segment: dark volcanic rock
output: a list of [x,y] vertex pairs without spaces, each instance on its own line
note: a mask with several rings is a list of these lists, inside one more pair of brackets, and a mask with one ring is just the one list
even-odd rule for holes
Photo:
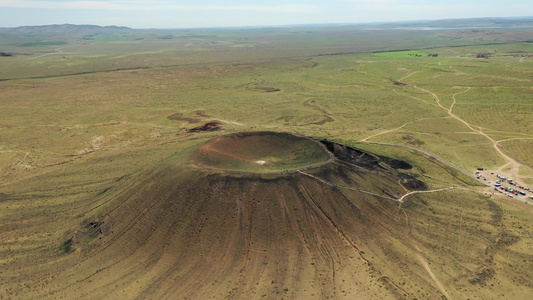
[[373,154],[345,145],[326,140],[319,141],[326,146],[328,150],[334,154],[338,159],[363,167],[371,169],[381,167],[379,164],[383,162],[395,169],[399,169],[406,170],[412,169],[412,165],[404,161],[398,160],[391,158],[377,155]]
[[409,170],[413,168],[413,166],[407,162],[395,159],[366,152],[349,146],[326,140],[321,140],[320,142],[325,145],[328,150],[338,159],[347,163],[359,166],[368,170],[386,170],[385,165],[394,170],[391,175],[399,179],[401,184],[406,188],[413,190],[426,190],[427,186],[424,182],[416,178],[414,174],[398,171],[401,170]]

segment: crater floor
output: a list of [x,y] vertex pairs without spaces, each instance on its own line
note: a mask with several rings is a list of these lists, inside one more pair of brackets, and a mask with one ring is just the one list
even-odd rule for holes
[[249,133],[242,133],[232,134],[220,137],[200,147],[195,158],[195,164],[200,167],[204,167],[224,171],[262,173],[269,173],[288,172],[309,167],[329,161],[333,156],[320,142],[304,137],[297,136],[289,133],[265,132],[251,132]]

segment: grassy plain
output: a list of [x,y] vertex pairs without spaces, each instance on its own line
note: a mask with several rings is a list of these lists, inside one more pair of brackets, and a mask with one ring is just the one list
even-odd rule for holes
[[[146,173],[174,157],[187,165],[185,153],[223,134],[251,131],[281,131],[335,141],[406,161],[415,166],[413,172],[433,190],[458,186],[464,189],[410,195],[404,207],[390,206],[374,199],[365,205],[352,193],[335,191],[370,214],[380,210],[376,223],[396,237],[373,238],[370,223],[356,223],[370,230],[364,234],[350,229],[350,222],[360,222],[329,207],[326,196],[321,204],[339,225],[335,239],[325,241],[328,251],[320,254],[304,251],[306,243],[298,244],[296,217],[276,220],[287,225],[292,240],[283,245],[300,245],[285,259],[281,248],[262,239],[262,226],[272,221],[261,220],[252,231],[257,242],[273,253],[265,259],[259,252],[251,255],[250,282],[236,268],[229,270],[228,280],[209,290],[213,297],[258,297],[264,294],[268,299],[314,297],[319,299],[361,295],[390,298],[519,299],[532,293],[533,206],[499,195],[489,197],[490,191],[477,181],[422,151],[427,151],[472,173],[479,165],[533,185],[533,122],[532,83],[533,57],[513,57],[517,54],[533,54],[533,30],[362,30],[348,26],[335,27],[164,31],[119,31],[58,34],[52,32],[43,37],[12,35],[0,40],[0,51],[16,55],[0,59],[0,297],[8,299],[68,296],[70,284],[77,287],[76,296],[102,298],[147,296],[148,287],[157,290],[159,272],[174,260],[165,252],[154,269],[151,260],[136,252],[122,262],[81,250],[66,255],[63,244],[79,225],[104,211],[107,205],[140,185]],[[407,293],[388,293],[397,289],[375,274],[351,273],[347,267],[364,267],[359,255],[350,257],[347,241],[355,243],[366,254],[361,255]],[[282,216],[287,210],[266,203],[276,187],[260,184],[255,194],[263,202],[246,213],[268,211]],[[208,132],[188,131],[212,120],[222,123],[222,131]],[[197,230],[205,224],[194,219],[201,206],[183,223]],[[293,194],[287,209],[306,211],[302,203]],[[318,184],[307,177],[302,186],[320,195]],[[116,262],[124,271],[124,278],[110,277],[112,267]],[[359,185],[375,192],[382,192],[368,179],[360,179]],[[280,270],[275,263],[291,264],[292,275]],[[233,199],[223,191],[217,190],[209,197]],[[304,229],[303,236],[313,244],[321,244],[309,232]],[[202,257],[191,256],[188,262],[192,271]],[[181,281],[190,291],[199,288],[194,281]],[[219,219],[233,225],[235,216],[229,214]],[[273,233],[278,240],[285,239],[285,228]],[[156,230],[157,236],[147,236],[158,243],[165,232]],[[280,189],[289,193],[296,193],[287,182]],[[268,270],[273,277],[258,278],[262,270]],[[489,58],[475,58],[476,53],[490,53]],[[127,243],[107,250],[128,249]],[[209,237],[198,234],[199,241],[207,243]],[[311,265],[313,256],[319,257],[318,266]],[[128,274],[148,273],[133,279]],[[252,290],[253,279],[262,285]],[[343,256],[328,259],[329,252]],[[142,259],[148,260],[136,267],[133,263]],[[188,249],[205,251],[195,244]],[[168,119],[178,112],[182,119]],[[190,274],[202,277],[201,269]],[[297,260],[303,250],[306,260]],[[319,218],[310,214],[299,219]],[[392,190],[393,183],[387,181],[386,188]],[[354,208],[347,204],[342,213]],[[102,293],[102,285],[112,293]],[[331,177],[340,185],[342,178]],[[197,183],[210,183],[202,177]]]

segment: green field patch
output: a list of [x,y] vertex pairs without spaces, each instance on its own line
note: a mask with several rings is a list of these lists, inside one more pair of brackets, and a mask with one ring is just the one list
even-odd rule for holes
[[37,41],[35,42],[30,42],[21,44],[20,46],[26,47],[43,46],[49,46],[62,45],[66,45],[67,43],[63,41]]

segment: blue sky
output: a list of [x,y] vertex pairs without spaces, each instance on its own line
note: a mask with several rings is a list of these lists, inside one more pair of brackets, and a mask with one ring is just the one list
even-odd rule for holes
[[508,0],[504,1],[486,0],[331,0],[270,0],[266,1],[250,0],[199,0],[191,1],[169,0],[0,0],[0,27],[11,27],[29,25],[62,24],[64,23],[126,26],[134,28],[182,28],[306,24],[335,23],[354,23],[417,20],[428,20],[457,18],[533,16],[533,0]]

